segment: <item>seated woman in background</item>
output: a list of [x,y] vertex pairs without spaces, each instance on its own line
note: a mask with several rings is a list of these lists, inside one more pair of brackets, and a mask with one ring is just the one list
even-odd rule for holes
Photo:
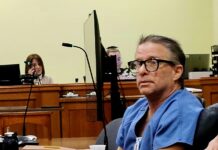
[[38,54],[30,54],[26,59],[25,64],[26,62],[25,70],[25,74],[27,75],[31,75],[33,78],[32,84],[33,82],[35,85],[46,84],[52,84],[53,82],[52,78],[45,75],[45,71],[43,62],[41,58]]
[[116,56],[117,69],[117,73],[120,74],[122,74],[123,70],[123,68],[121,68],[122,62],[121,58],[121,54],[118,48],[119,47],[114,46],[110,46],[108,47],[106,53],[107,51],[108,56]]
[[131,68],[122,68],[121,66],[122,64],[121,53],[117,46],[110,46],[108,47],[106,53],[107,51],[108,56],[116,56],[117,70],[118,76],[118,80],[122,80],[135,79],[135,77],[132,73],[130,69]]

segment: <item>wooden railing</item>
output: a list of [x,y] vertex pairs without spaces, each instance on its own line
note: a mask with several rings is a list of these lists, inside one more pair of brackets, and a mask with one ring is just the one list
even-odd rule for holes
[[[54,139],[54,137],[92,137],[98,135],[102,128],[102,122],[96,120],[96,103],[95,99],[87,99],[86,94],[94,90],[92,84],[85,84],[79,83],[77,84],[60,84],[42,85],[38,85],[33,86],[29,105],[30,109],[46,109],[46,111],[53,112],[50,119],[52,131],[51,135]],[[28,96],[30,89],[30,85],[22,85],[18,86],[0,86],[0,107],[16,106],[26,106]],[[204,78],[197,80],[185,80],[185,86],[188,87],[202,88],[203,90],[202,94],[207,106],[218,102],[218,78]],[[125,98],[125,101],[128,106],[135,102],[139,97],[142,97],[137,89],[135,81],[124,81],[119,84],[120,89],[121,97]],[[110,84],[105,82],[104,87],[104,92],[105,100],[104,104],[105,116],[107,122],[111,121],[111,110],[109,92],[110,94]],[[62,97],[69,92],[73,92],[79,95],[78,97]],[[11,112],[11,108],[9,112],[9,110],[2,110],[0,108],[0,112],[6,114]],[[0,129],[5,129],[5,125],[0,123]],[[35,130],[35,135],[40,135],[37,130]],[[14,113],[18,112],[15,108]],[[11,127],[10,130],[14,130]]]

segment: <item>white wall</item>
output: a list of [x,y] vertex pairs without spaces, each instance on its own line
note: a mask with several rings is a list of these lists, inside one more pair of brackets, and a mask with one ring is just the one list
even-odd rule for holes
[[181,44],[184,49],[185,53],[210,53],[210,46],[214,43],[214,38],[218,41],[217,35],[214,37],[214,18],[217,17],[217,9],[215,12],[212,1],[198,0],[166,0],[162,1],[158,0],[106,0],[95,0],[91,1],[73,0],[2,0],[0,3],[0,20],[1,24],[0,31],[0,38],[1,42],[0,47],[1,55],[0,64],[20,63],[22,73],[24,73],[24,61],[29,53],[37,53],[41,55],[44,61],[46,69],[46,74],[52,76],[55,82],[60,83],[66,83],[73,82],[77,76],[82,83],[82,77],[85,73],[84,55],[80,50],[67,48],[61,46],[61,42],[70,42],[79,46],[84,47],[83,40],[83,24],[87,18],[88,14],[95,8],[97,11],[102,39],[104,46],[117,45],[120,49],[125,67],[126,62],[133,59],[136,45],[139,38],[142,34],[159,34],[169,36],[177,39]]
[[213,18],[214,24],[213,22],[214,27],[213,25],[214,31],[214,41],[213,45],[218,45],[218,0],[213,0],[213,14],[214,14]]

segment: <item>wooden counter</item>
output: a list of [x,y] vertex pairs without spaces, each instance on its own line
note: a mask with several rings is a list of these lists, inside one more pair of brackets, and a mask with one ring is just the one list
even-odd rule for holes
[[[2,111],[0,107],[0,112],[2,112],[2,120],[11,119],[12,123],[16,118],[10,113],[19,114],[19,118],[23,118],[20,110],[14,109],[13,111],[12,107],[24,107],[26,106],[30,91],[31,89],[29,108],[34,108],[38,109],[43,108],[60,108],[61,110],[51,111],[50,119],[52,131],[51,138],[64,137],[73,137],[96,136],[101,131],[102,127],[102,122],[97,121],[96,110],[96,100],[87,100],[86,94],[92,92],[93,88],[92,84],[53,84],[49,85],[33,85],[32,90],[30,85],[8,86],[0,86],[0,106],[5,109]],[[125,87],[125,91],[122,88],[121,95],[127,97],[127,105],[132,104],[138,97],[139,93],[136,87],[136,84],[132,82],[119,83],[120,86]],[[110,111],[110,103],[108,95],[110,90],[110,84],[106,83],[104,86],[105,100],[105,113],[106,123],[111,120]],[[9,126],[11,131],[17,131],[20,135],[22,132],[22,123],[21,121],[16,125],[10,126],[3,123],[0,124],[1,134],[3,134],[6,130],[7,126]],[[36,129],[30,125],[26,125],[31,127],[31,133],[41,137],[48,134],[44,133],[39,133],[45,131]],[[79,94],[79,97],[71,98],[66,98],[62,97],[68,92],[73,92]],[[33,112],[37,115],[37,112],[31,111]],[[29,133],[30,135],[30,131],[27,130]]]
[[[38,140],[39,144],[39,145],[44,146],[42,145],[47,146],[47,150],[48,148],[51,149],[60,149],[59,146],[67,148],[71,148],[80,150],[84,149],[89,150],[89,145],[91,145],[95,144],[96,140],[96,137],[78,137],[76,138],[57,138],[47,139],[43,139],[43,138]],[[20,148],[21,150],[23,149],[21,148]],[[53,147],[48,147],[51,146]]]
[[[5,133],[7,128],[9,127],[11,131],[16,131],[20,136],[22,133],[22,129],[24,112],[26,107],[30,91],[31,90],[31,93],[29,101],[29,110],[27,114],[27,120],[26,124],[27,130],[27,134],[33,134],[39,137],[48,137],[46,138],[55,137],[61,137],[60,118],[60,112],[59,99],[60,95],[59,93],[61,89],[59,85],[54,85],[32,86],[32,90],[30,85],[8,86],[0,86],[0,118],[1,122],[0,126],[1,134]],[[50,127],[46,127],[44,128],[42,123],[44,119],[49,120],[48,125],[50,124]],[[46,108],[58,108],[58,110],[50,109]],[[19,109],[20,107],[24,107],[23,109]],[[51,134],[46,132],[51,131]]]
[[[86,94],[92,92],[93,88],[92,84],[85,84],[80,83],[76,84],[62,84],[40,85],[33,85],[30,97],[30,108],[49,108],[55,108],[60,109],[52,112],[51,118],[52,134],[52,138],[65,137],[96,137],[102,128],[102,122],[96,120],[96,100],[91,98],[87,99]],[[0,106],[3,107],[14,106],[19,107],[26,106],[26,104],[30,90],[30,85],[21,85],[19,86],[0,86]],[[218,78],[204,78],[197,80],[185,80],[185,86],[188,87],[203,88],[203,97],[205,100],[207,106],[212,104],[218,102]],[[135,102],[139,97],[142,97],[137,89],[135,81],[124,81],[119,83],[121,98],[125,99],[126,105],[128,106]],[[111,116],[110,95],[109,97],[110,89],[110,84],[105,82],[104,87],[104,95],[105,99],[104,104],[106,123],[111,120]],[[80,95],[77,97],[73,97],[69,98],[63,97],[69,92],[73,92]],[[0,129],[5,129],[4,125],[0,123]],[[36,135],[41,135],[36,133],[40,131],[35,131]],[[6,113],[12,113],[7,110]],[[15,109],[14,112],[18,112]]]
[[216,77],[211,77],[209,78],[204,78],[200,79],[201,86],[203,91],[203,96],[202,96],[205,100],[205,102],[206,106],[213,105],[211,104],[218,103],[218,78]]
[[59,92],[61,91],[61,87],[59,85],[53,84],[52,85],[34,86],[33,85],[32,90],[30,85],[26,85],[10,86],[0,86],[0,106],[26,106],[26,102],[27,102],[30,91],[31,89],[30,104],[29,106],[33,108],[40,107],[52,106],[57,107],[59,106],[59,99],[60,95]]

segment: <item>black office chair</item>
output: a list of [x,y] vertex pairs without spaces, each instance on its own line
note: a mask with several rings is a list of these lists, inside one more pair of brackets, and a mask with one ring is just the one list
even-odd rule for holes
[[215,137],[218,135],[218,103],[211,105],[203,110],[199,118],[197,127],[195,133],[194,144],[193,149],[196,150],[204,150],[207,146],[210,141]]
[[[116,139],[116,138],[120,124],[121,124],[122,118],[118,118],[116,119],[115,119],[110,122],[106,125],[106,128],[108,140],[108,150],[117,150]],[[104,130],[102,130],[99,135],[96,141],[96,143],[97,145],[102,144],[104,144],[105,133]]]

